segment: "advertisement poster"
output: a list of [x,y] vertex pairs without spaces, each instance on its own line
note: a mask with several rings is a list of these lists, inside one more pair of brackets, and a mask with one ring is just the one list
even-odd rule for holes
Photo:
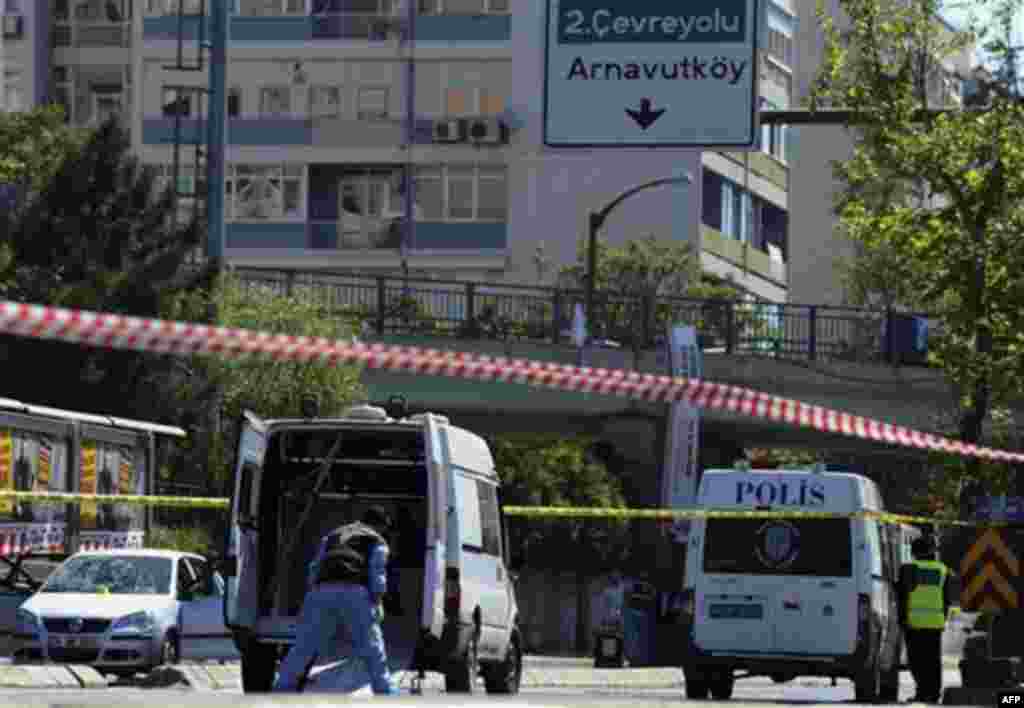
[[[97,481],[98,445],[92,441],[83,441],[81,447],[81,468],[80,491],[84,494],[97,494]],[[90,501],[82,501],[80,505],[80,517],[82,529],[96,529],[98,511],[96,502]]]
[[[0,490],[13,490],[13,437],[10,429],[0,429]],[[6,516],[12,513],[14,509],[13,500],[9,498],[0,498],[0,515]]]
[[[671,405],[668,428],[666,458],[662,478],[662,504],[667,508],[688,508],[694,506],[699,482],[698,456],[699,448],[699,409],[684,402],[676,402]],[[673,326],[668,333],[668,360],[671,377],[701,378],[701,353],[697,343],[696,329],[690,326]],[[682,519],[672,523],[672,534],[676,543],[683,544],[687,543],[690,524],[688,520]]]
[[[36,455],[35,474],[30,486],[32,490],[39,492],[66,490],[67,441],[39,434],[34,440]],[[65,518],[65,504],[45,504],[36,502],[30,505],[30,514],[32,522],[63,522]]]

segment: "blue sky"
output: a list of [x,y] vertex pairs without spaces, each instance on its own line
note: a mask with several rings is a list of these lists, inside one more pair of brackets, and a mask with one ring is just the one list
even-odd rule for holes
[[[991,7],[978,7],[979,3],[968,0],[951,0],[945,4],[945,8],[942,14],[950,22],[957,27],[962,29],[966,28],[972,11],[976,14],[980,21],[987,24],[991,21]],[[1019,13],[1014,22],[1012,34],[1014,45],[1024,44],[1024,24]],[[992,6],[992,2],[982,4]],[[976,57],[981,60],[981,56]]]

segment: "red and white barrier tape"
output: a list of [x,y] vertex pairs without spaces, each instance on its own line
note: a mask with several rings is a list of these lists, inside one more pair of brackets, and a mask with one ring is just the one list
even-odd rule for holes
[[517,383],[574,392],[590,392],[655,402],[685,401],[696,407],[731,411],[748,416],[885,443],[1007,462],[1024,462],[1024,454],[971,445],[930,434],[744,388],[697,380],[590,369],[522,360],[493,360],[487,357],[409,347],[387,347],[176,322],[0,301],[0,331],[26,337],[61,340],[95,347],[182,354],[211,354],[230,359],[259,355],[273,359],[315,362],[332,366],[357,363],[379,369],[488,382]]

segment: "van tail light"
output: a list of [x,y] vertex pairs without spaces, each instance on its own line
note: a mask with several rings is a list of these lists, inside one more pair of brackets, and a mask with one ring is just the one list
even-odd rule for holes
[[858,594],[858,641],[863,642],[867,640],[869,635],[870,607],[870,597],[866,594]]
[[461,605],[461,587],[459,570],[456,568],[447,568],[445,576],[445,613],[448,618],[455,619],[458,617]]
[[695,588],[686,588],[683,592],[681,600],[682,608],[682,612],[685,618],[692,620],[695,616]]

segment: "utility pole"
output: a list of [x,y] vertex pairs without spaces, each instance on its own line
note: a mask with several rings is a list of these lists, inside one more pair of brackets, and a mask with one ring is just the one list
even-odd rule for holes
[[229,0],[209,0],[211,36],[209,74],[207,167],[208,191],[207,203],[208,235],[206,254],[208,261],[218,272],[223,265],[225,241],[225,157],[227,138],[227,94],[228,46],[230,34],[229,19]]
[[415,104],[416,82],[415,57],[415,35],[418,5],[417,0],[405,0],[407,5],[403,40],[406,56],[406,161],[404,173],[405,201],[405,231],[401,243],[401,262],[403,274],[404,295],[408,293],[409,280],[408,252],[414,248],[415,228],[415,169],[413,149],[416,138],[416,113]]

